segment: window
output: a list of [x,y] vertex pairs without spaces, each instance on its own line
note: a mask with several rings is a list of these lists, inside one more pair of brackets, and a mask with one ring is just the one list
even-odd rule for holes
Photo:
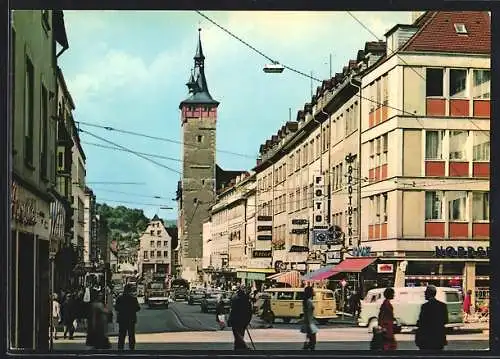
[[157,247],[160,247],[161,245],[161,241],[157,241]]
[[449,76],[450,74],[449,91],[450,97],[465,97],[466,93],[465,94],[466,88],[467,70],[463,69],[450,69]]
[[[150,235],[153,236],[154,236],[154,230],[150,230]],[[154,243],[153,244],[154,246]]]
[[472,95],[474,99],[490,99],[490,70],[473,70],[473,82]]
[[474,192],[473,195],[472,211],[473,221],[489,221],[489,192]]
[[41,112],[40,145],[40,174],[42,179],[47,179],[48,177],[47,165],[48,165],[48,117],[48,93],[46,88],[42,84],[41,89],[41,99],[40,108]]
[[388,76],[387,74],[383,76],[382,77],[382,83],[383,89],[382,87],[383,95],[382,97],[383,105],[387,105],[388,103]]
[[58,155],[58,169],[63,169],[64,163],[63,152],[59,152]]
[[168,241],[163,241],[163,246],[166,247],[168,246]]
[[381,219],[383,223],[387,222],[388,216],[387,214],[388,210],[388,197],[387,193],[386,193],[382,195],[382,204],[383,216]]
[[388,160],[387,156],[388,152],[388,135],[387,133],[382,136],[382,153],[381,164],[386,164]]
[[154,258],[155,251],[154,253],[154,251],[150,251],[150,257],[153,258]]
[[143,255],[144,259],[148,259],[148,252],[146,251],[144,251]]
[[449,160],[466,160],[466,151],[467,145],[468,131],[450,131],[449,148]]
[[490,161],[490,139],[488,131],[473,131],[473,161]]
[[467,30],[465,24],[461,23],[455,23],[454,26],[455,30],[457,34],[467,34]]
[[197,142],[200,143],[203,141],[203,136],[202,135],[198,135],[197,138]]
[[426,97],[436,96],[443,97],[443,69],[431,68],[426,68]]
[[166,258],[168,257],[168,251],[163,251],[163,257]]
[[33,65],[29,58],[26,58],[25,90],[24,97],[25,97],[24,112],[25,119],[24,122],[24,158],[26,163],[31,166],[33,165],[33,154],[34,150],[33,146],[34,124],[34,70]]
[[277,299],[280,300],[293,300],[294,294],[294,292],[278,292],[277,295]]
[[[160,236],[161,238],[161,230],[157,230],[157,236]],[[159,243],[159,245],[160,245],[160,244]]]
[[157,251],[157,256],[158,258],[162,256],[162,252],[161,251]]
[[444,131],[426,131],[426,141],[425,158],[432,160],[438,159],[442,159],[442,148],[444,135]]
[[463,191],[447,191],[448,206],[449,216],[449,220],[454,221],[463,221],[467,220],[466,205],[467,192]]
[[443,193],[440,191],[429,191],[425,193],[425,220],[440,220],[444,218],[442,218],[443,208]]
[[14,118],[15,114],[15,83],[16,79],[15,75],[16,73],[15,69],[16,57],[16,34],[15,30],[11,26],[11,85],[11,127],[11,131],[12,140],[11,145],[13,154],[17,153],[14,147],[15,142],[14,137],[15,139],[14,130],[15,124],[16,122]]
[[376,195],[374,199],[375,201],[375,216],[376,214],[375,221],[376,219],[375,223],[380,223],[381,205],[381,200],[380,196]]

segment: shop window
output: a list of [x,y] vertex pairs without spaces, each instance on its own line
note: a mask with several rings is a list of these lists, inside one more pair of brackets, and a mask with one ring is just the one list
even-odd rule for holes
[[450,69],[449,74],[450,79],[449,82],[449,93],[450,97],[458,98],[464,98],[466,95],[466,90],[467,70],[463,69]]
[[465,160],[466,158],[467,139],[469,134],[468,131],[450,131],[449,142],[449,160]]
[[490,161],[490,140],[489,131],[473,131],[473,161]]
[[489,200],[489,192],[474,192],[473,195],[472,211],[473,221],[489,221],[489,207],[490,209]]
[[466,221],[467,219],[466,206],[467,192],[463,191],[448,191],[447,194],[448,203],[449,221]]
[[490,74],[490,70],[473,70],[473,82],[472,95],[474,99],[490,99],[490,83],[491,79]]
[[440,191],[426,191],[425,194],[425,220],[439,220],[443,219],[442,216],[443,210],[442,205],[443,207],[443,193]]
[[442,159],[442,150],[444,134],[444,131],[426,131],[426,150],[425,148],[426,155],[426,159],[434,160],[437,159]]
[[426,68],[426,96],[429,97],[434,96],[443,97],[443,69],[431,68]]

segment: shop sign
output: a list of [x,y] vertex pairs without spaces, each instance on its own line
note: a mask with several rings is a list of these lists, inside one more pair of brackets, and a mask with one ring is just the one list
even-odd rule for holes
[[292,269],[299,271],[305,271],[306,269],[306,263],[292,263]]
[[318,226],[322,226],[326,225],[325,213],[326,211],[325,206],[326,208],[325,201],[325,183],[323,175],[314,175],[314,181],[313,216],[313,228],[317,228]]
[[377,273],[393,273],[394,269],[394,265],[393,264],[389,264],[385,263],[387,264],[377,264]]
[[347,217],[348,221],[347,226],[347,236],[349,245],[352,245],[353,227],[352,229],[353,223],[353,206],[352,202],[353,188],[353,169],[352,164],[356,157],[350,153],[344,158],[348,164],[348,177],[347,186],[348,198]]
[[19,187],[16,182],[13,181],[11,191],[11,208],[12,218],[18,222],[25,225],[33,226],[37,224],[36,201],[35,199],[31,198],[24,200],[19,199],[19,192],[18,194]]
[[435,253],[436,257],[443,258],[489,258],[490,247],[477,247],[476,249],[470,246],[468,247],[459,246],[455,248],[456,247],[449,246],[445,248],[442,246],[435,246]]
[[351,254],[355,257],[367,257],[371,255],[371,247],[355,247],[354,249],[353,247]]
[[337,264],[341,262],[341,251],[339,250],[335,251],[327,251],[326,254],[326,264]]
[[257,240],[261,240],[270,241],[272,240],[272,235],[258,235],[257,238]]
[[271,250],[253,250],[252,254],[254,258],[270,258],[272,257],[272,253]]
[[308,224],[308,220],[306,219],[292,219],[291,223],[293,224],[291,225],[306,225]]

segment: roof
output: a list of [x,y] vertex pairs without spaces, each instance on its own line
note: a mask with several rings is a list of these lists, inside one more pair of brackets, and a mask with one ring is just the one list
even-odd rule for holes
[[230,183],[232,179],[246,172],[245,170],[238,170],[228,171],[224,170],[218,165],[216,165],[216,191],[220,190],[223,186],[225,187]]
[[213,99],[209,92],[207,83],[204,71],[204,63],[205,57],[203,54],[201,39],[201,29],[199,29],[199,37],[196,52],[194,58],[195,70],[197,74],[195,82],[193,82],[194,78],[193,72],[191,75],[189,80],[187,84],[186,84],[191,94],[192,95],[180,103],[179,108],[182,108],[182,106],[188,104],[192,104],[213,105],[218,106],[219,102]]
[[[416,33],[401,49],[401,51],[454,52],[459,53],[470,53],[491,54],[491,20],[487,11],[429,11],[418,19],[415,24],[421,27]],[[464,24],[467,30],[467,34],[459,34],[455,31],[454,24],[459,23]]]

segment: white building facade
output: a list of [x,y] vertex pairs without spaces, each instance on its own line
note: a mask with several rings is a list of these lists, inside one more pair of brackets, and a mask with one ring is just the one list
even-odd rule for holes
[[172,267],[171,255],[172,245],[172,239],[168,233],[162,220],[156,215],[155,215],[140,238],[140,245],[138,253],[138,271],[141,276],[147,273],[164,273],[170,275]]

